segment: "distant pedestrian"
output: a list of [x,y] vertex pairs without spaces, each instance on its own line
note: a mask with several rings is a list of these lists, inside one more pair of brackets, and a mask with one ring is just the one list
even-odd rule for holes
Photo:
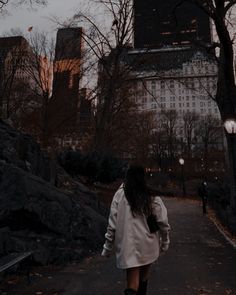
[[198,188],[198,194],[202,201],[202,206],[203,214],[206,214],[207,212],[207,193],[208,195],[207,188],[207,182],[205,181],[203,182],[202,182],[200,186]]
[[168,250],[169,244],[169,235],[170,227],[168,223],[167,211],[160,197],[151,197],[146,184],[144,168],[141,166],[133,165],[128,168],[126,177],[124,182],[115,194],[112,201],[107,231],[105,237],[106,239],[103,247],[102,256],[110,256],[114,244],[115,246],[116,259],[118,268],[126,270],[127,278],[127,287],[125,290],[125,295],[145,295],[146,293],[151,264],[157,260],[160,252],[164,252]]

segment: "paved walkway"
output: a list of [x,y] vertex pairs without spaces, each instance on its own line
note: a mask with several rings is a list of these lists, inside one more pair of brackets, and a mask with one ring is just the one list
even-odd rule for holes
[[[201,207],[198,202],[173,199],[163,199],[168,208],[170,223],[172,227],[171,240],[171,247],[167,254],[160,257],[159,262],[154,265],[153,268],[149,286],[148,295],[223,295],[236,294],[236,251],[224,238],[208,218],[202,215]],[[123,271],[116,269],[115,264],[114,257],[108,258],[103,258],[98,255],[87,259],[78,265],[74,265],[56,270],[43,270],[43,276],[34,277],[32,285],[28,287],[23,283],[9,288],[7,294],[32,295],[36,294],[51,295],[119,295],[123,294],[125,275]]]

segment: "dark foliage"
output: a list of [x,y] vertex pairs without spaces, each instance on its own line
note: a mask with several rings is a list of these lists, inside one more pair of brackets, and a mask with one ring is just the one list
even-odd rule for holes
[[75,151],[71,150],[68,150],[58,155],[58,160],[60,164],[69,174],[73,176],[82,175],[88,177],[89,182],[92,183],[96,181],[99,181],[103,183],[109,183],[115,181],[116,179],[124,177],[124,172],[126,165],[124,161],[114,156],[110,153],[106,152],[101,153],[96,151],[90,152],[86,154],[82,154],[79,150]]
[[217,183],[219,184],[213,183],[209,183],[207,187],[207,191],[208,203],[214,208],[220,210],[226,210],[230,203],[229,201],[230,197],[230,190],[229,186],[225,183]]

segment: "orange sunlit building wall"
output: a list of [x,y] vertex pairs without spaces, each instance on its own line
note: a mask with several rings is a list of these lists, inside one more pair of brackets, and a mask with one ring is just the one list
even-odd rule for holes
[[64,28],[58,30],[57,36],[55,56],[54,66],[53,93],[51,107],[51,127],[56,130],[66,132],[75,126],[77,118],[77,110],[79,95],[81,68],[82,33],[82,28]]

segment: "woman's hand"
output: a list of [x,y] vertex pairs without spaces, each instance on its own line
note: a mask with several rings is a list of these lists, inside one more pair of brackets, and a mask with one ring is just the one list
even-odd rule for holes
[[112,252],[106,249],[104,247],[103,250],[101,254],[101,256],[106,257],[110,257],[111,253]]
[[161,246],[161,252],[165,252],[168,251],[169,247],[169,242],[168,244],[164,244],[164,242]]

